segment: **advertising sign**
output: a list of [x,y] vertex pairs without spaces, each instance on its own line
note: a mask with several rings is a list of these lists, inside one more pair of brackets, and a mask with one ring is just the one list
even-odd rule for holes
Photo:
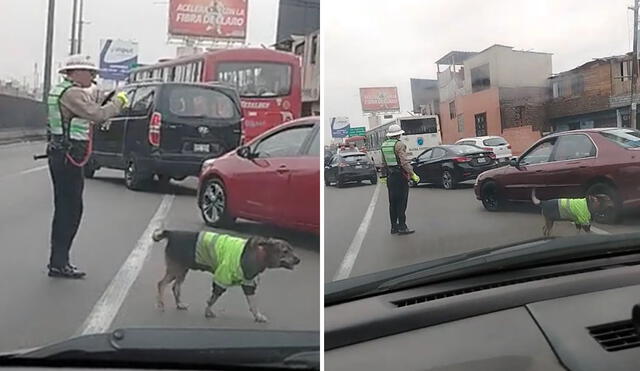
[[120,81],[126,79],[130,69],[137,65],[138,61],[138,45],[136,42],[120,40],[108,39],[106,40],[101,40],[101,46],[99,66],[100,70],[100,75],[103,79]]
[[349,130],[348,136],[351,137],[360,136],[364,136],[366,132],[366,128],[364,127],[350,127]]
[[244,40],[246,37],[247,21],[247,8],[248,0],[170,0],[169,9],[169,34],[179,36],[191,36],[215,39],[237,39]]
[[347,117],[332,117],[331,120],[331,126],[330,124],[331,130],[332,138],[343,138],[348,137],[349,131],[350,126]]
[[360,88],[360,95],[362,107],[362,111],[366,113],[387,112],[395,112],[400,110],[399,100],[396,87],[371,87],[369,88]]

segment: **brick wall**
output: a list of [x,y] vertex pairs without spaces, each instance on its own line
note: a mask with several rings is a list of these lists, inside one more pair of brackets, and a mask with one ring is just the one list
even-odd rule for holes
[[523,87],[519,88],[500,88],[500,95],[501,119],[502,129],[513,128],[523,126],[532,126],[535,130],[539,130],[544,127],[546,120],[545,102],[549,99],[549,89],[537,87]]
[[524,126],[504,129],[501,136],[512,146],[512,152],[514,156],[519,156],[527,149],[536,141],[541,138],[540,132],[533,129],[531,125]]

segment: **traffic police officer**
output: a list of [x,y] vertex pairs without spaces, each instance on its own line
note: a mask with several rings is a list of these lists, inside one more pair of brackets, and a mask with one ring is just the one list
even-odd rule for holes
[[101,123],[118,114],[128,103],[127,95],[122,92],[116,95],[113,100],[100,107],[90,89],[98,71],[97,67],[85,56],[75,55],[69,57],[64,66],[59,72],[65,75],[64,80],[52,89],[48,97],[48,140],[47,151],[49,168],[54,190],[54,212],[51,235],[51,251],[49,265],[49,277],[82,278],[86,274],[69,263],[69,252],[80,223],[83,210],[82,194],[84,186],[83,169],[91,150],[91,126],[95,123]]
[[391,234],[410,234],[416,232],[407,227],[405,214],[407,206],[409,187],[409,178],[419,183],[419,177],[414,173],[407,157],[406,145],[399,139],[404,132],[399,125],[395,124],[389,126],[387,134],[388,139],[381,145],[384,166],[383,169],[382,182],[387,183],[389,203],[389,211],[391,223]]

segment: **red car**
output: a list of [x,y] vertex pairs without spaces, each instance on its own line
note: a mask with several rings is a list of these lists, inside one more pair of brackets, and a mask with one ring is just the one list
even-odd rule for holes
[[206,224],[215,227],[229,225],[239,218],[268,223],[282,227],[305,231],[319,233],[320,221],[320,126],[318,117],[304,117],[279,126],[262,134],[246,144],[218,158],[205,161],[199,177],[198,194],[197,198],[202,217]]
[[484,172],[477,178],[474,188],[477,199],[482,201],[484,207],[491,212],[501,208],[506,201],[530,201],[532,188],[537,188],[536,195],[541,199],[583,197],[587,194],[607,194],[613,202],[611,207],[594,217],[597,222],[612,223],[618,219],[622,210],[640,206],[640,131],[624,128],[605,128],[568,131],[550,135],[539,140],[517,159],[512,159],[509,166]]

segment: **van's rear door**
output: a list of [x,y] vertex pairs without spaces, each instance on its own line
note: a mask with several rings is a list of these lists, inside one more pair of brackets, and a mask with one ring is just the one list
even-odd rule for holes
[[240,103],[234,90],[225,88],[200,84],[165,84],[157,110],[161,115],[161,129],[159,149],[163,156],[178,155],[182,160],[187,158],[195,160],[217,157],[237,147],[241,137],[241,114]]

